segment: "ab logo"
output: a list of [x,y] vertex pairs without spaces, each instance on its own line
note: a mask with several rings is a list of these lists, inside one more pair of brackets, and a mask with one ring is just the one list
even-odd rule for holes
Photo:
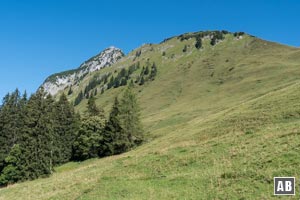
[[295,177],[274,177],[274,195],[295,195]]

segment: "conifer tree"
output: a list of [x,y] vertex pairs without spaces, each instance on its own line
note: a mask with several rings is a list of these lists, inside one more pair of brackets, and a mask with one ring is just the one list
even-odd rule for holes
[[20,147],[22,151],[22,155],[24,160],[22,160],[23,166],[22,166],[25,172],[23,179],[33,179],[37,178],[41,176],[45,176],[52,173],[53,169],[53,152],[50,151],[53,149],[53,136],[54,138],[53,129],[53,105],[54,101],[49,94],[45,100],[45,94],[42,88],[37,93],[31,96],[26,106],[25,118],[24,122],[25,124],[20,142]]
[[120,77],[123,78],[121,77],[126,77],[128,74],[127,70],[124,68],[122,68],[120,72]]
[[120,86],[120,82],[119,79],[116,78],[114,84],[114,88],[118,88]]
[[155,77],[157,73],[157,68],[155,63],[154,62],[151,68],[150,77],[149,75],[150,80],[154,80]]
[[199,49],[202,47],[202,39],[200,35],[197,35],[196,38],[196,42],[195,46],[198,50]]
[[141,123],[140,118],[140,109],[138,104],[137,99],[134,93],[131,84],[125,91],[121,100],[120,113],[120,118],[122,126],[126,135],[127,135],[130,145],[133,146],[140,144],[143,140],[143,132]]
[[144,76],[142,76],[140,81],[139,85],[143,85],[145,82]]
[[25,172],[23,166],[24,166],[22,162],[22,152],[19,145],[17,144],[12,147],[10,152],[8,156],[5,159],[5,166],[0,176],[0,185],[5,185],[20,181],[20,180],[24,179],[24,174]]
[[103,109],[97,107],[95,102],[95,98],[93,97],[89,99],[87,105],[87,111],[88,115],[93,116],[99,116],[104,117],[104,113]]
[[72,87],[70,86],[68,91],[68,95],[71,95],[73,92]]
[[145,67],[143,65],[142,71],[141,69],[140,78],[143,74],[144,76],[145,71]]
[[55,165],[67,162],[71,159],[72,155],[72,146],[74,142],[77,132],[79,128],[79,117],[75,113],[74,108],[69,102],[65,94],[63,93],[55,104],[54,113],[54,143],[52,151],[53,151],[53,160],[54,160],[53,164]]
[[8,94],[4,97],[2,106],[0,108],[0,173],[5,165],[4,160],[8,155],[12,147],[19,142],[21,131],[23,127],[24,117],[24,108],[26,104],[27,99],[26,98],[26,92],[22,98],[18,89],[16,89],[12,94]]
[[127,79],[126,78],[122,78],[121,83],[120,85],[123,86],[127,85]]
[[120,107],[119,102],[117,97],[116,97],[111,111],[110,114],[109,119],[106,124],[105,128],[102,142],[100,155],[103,156],[107,156],[117,154],[119,154],[128,150],[130,146],[130,144],[128,138],[125,134],[124,130],[121,125],[120,116]]
[[149,66],[148,66],[145,68],[144,75],[148,75],[149,73]]
[[217,42],[217,40],[215,36],[213,34],[213,38],[212,36],[210,43],[213,47]]
[[185,45],[182,51],[185,52],[187,51],[187,45]]
[[109,83],[107,85],[107,89],[109,89],[114,86],[114,82],[115,82],[113,75],[110,79]]
[[82,91],[81,90],[75,99],[74,106],[78,105],[82,100],[84,96]]

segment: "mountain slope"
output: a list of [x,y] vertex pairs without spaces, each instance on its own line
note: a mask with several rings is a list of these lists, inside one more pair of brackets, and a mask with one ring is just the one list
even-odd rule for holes
[[[217,40],[215,44],[211,44],[213,33],[209,32],[202,37],[202,48],[195,48],[198,33],[186,34],[166,40],[160,44],[145,45],[133,51],[110,67],[86,75],[79,84],[73,87],[73,93],[68,97],[72,102],[90,81],[105,74],[116,77],[123,68],[127,68],[139,62],[140,67],[131,74],[129,80],[136,80],[145,66],[155,63],[158,70],[154,80],[147,80],[143,85],[135,84],[135,88],[142,110],[142,118],[149,140],[140,147],[122,155],[90,160],[80,163],[69,163],[57,168],[55,173],[49,178],[16,184],[0,190],[0,199],[161,199],[270,199],[273,194],[273,176],[299,176],[298,167],[300,163],[299,157],[300,107],[300,50],[298,49],[262,40],[248,35],[225,33],[223,39]],[[92,90],[105,88],[104,92],[96,95],[98,105],[108,111],[114,96],[120,94],[125,87],[121,86],[108,89],[103,81]],[[81,112],[85,111],[86,99],[75,108]]]

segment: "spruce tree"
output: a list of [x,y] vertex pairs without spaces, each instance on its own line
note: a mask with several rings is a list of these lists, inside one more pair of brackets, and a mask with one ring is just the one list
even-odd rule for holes
[[120,77],[123,78],[121,77],[126,77],[128,74],[127,70],[124,68],[122,68],[120,72]]
[[141,123],[140,118],[140,111],[136,96],[135,95],[133,91],[132,86],[129,86],[125,91],[121,100],[120,113],[120,117],[121,123],[126,135],[127,135],[130,145],[130,146],[134,146],[140,144],[143,140],[143,132]]
[[122,78],[121,83],[120,85],[123,86],[127,85],[127,79],[126,78]]
[[119,102],[117,97],[116,97],[111,111],[110,114],[109,119],[106,124],[105,128],[102,142],[100,155],[103,156],[107,156],[117,154],[119,154],[126,151],[130,148],[130,144],[128,138],[125,134],[125,132],[121,125],[120,116],[120,107]]
[[68,95],[71,95],[73,92],[72,87],[70,86],[68,91]]
[[24,125],[24,108],[27,101],[26,96],[26,92],[21,99],[20,91],[17,88],[12,94],[8,94],[4,97],[2,106],[0,108],[0,173],[5,166],[4,160],[8,155],[12,147],[20,141],[21,131]]
[[187,45],[185,45],[182,51],[185,53],[187,50]]
[[22,151],[22,155],[24,160],[22,160],[23,166],[25,173],[23,179],[33,179],[51,174],[53,170],[53,154],[52,150],[54,145],[53,141],[54,137],[53,126],[53,107],[54,101],[49,94],[45,99],[45,94],[42,88],[37,93],[31,96],[26,106],[25,116],[26,116],[24,121],[25,125],[22,132],[22,136],[20,140],[20,147]]
[[157,73],[157,68],[155,63],[154,62],[151,68],[150,77],[149,75],[150,80],[154,80],[155,77]]
[[196,38],[196,42],[195,46],[198,50],[199,49],[202,47],[202,39],[200,35],[197,35]]
[[97,107],[96,104],[95,99],[96,98],[92,97],[88,100],[87,107],[87,111],[88,115],[93,116],[99,116],[104,117],[104,113],[103,109]]
[[113,75],[110,79],[109,83],[107,85],[107,89],[109,89],[114,86],[114,82],[115,82]]
[[71,159],[72,155],[72,146],[75,140],[75,138],[79,128],[79,117],[75,113],[74,108],[69,102],[65,94],[63,93],[55,104],[54,113],[54,136],[53,141],[54,143],[52,151],[53,153],[53,164],[55,165],[67,162]]
[[24,179],[24,175],[25,171],[24,170],[24,166],[22,162],[22,152],[20,146],[17,144],[12,147],[10,152],[8,156],[5,159],[5,166],[0,176],[0,185],[5,185],[17,182]]
[[75,99],[74,103],[74,107],[75,106],[79,104],[82,100],[84,97],[84,95],[82,91],[81,90]]
[[149,66],[148,66],[145,68],[144,75],[148,75],[149,73]]
[[142,76],[140,81],[139,85],[143,85],[145,82],[144,76]]
[[119,79],[116,78],[114,82],[114,88],[118,88],[120,85],[120,83]]

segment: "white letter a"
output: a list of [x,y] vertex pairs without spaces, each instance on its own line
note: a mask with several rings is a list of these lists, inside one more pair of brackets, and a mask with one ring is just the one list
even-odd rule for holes
[[283,182],[284,181],[278,181],[277,190],[278,191],[284,191]]

